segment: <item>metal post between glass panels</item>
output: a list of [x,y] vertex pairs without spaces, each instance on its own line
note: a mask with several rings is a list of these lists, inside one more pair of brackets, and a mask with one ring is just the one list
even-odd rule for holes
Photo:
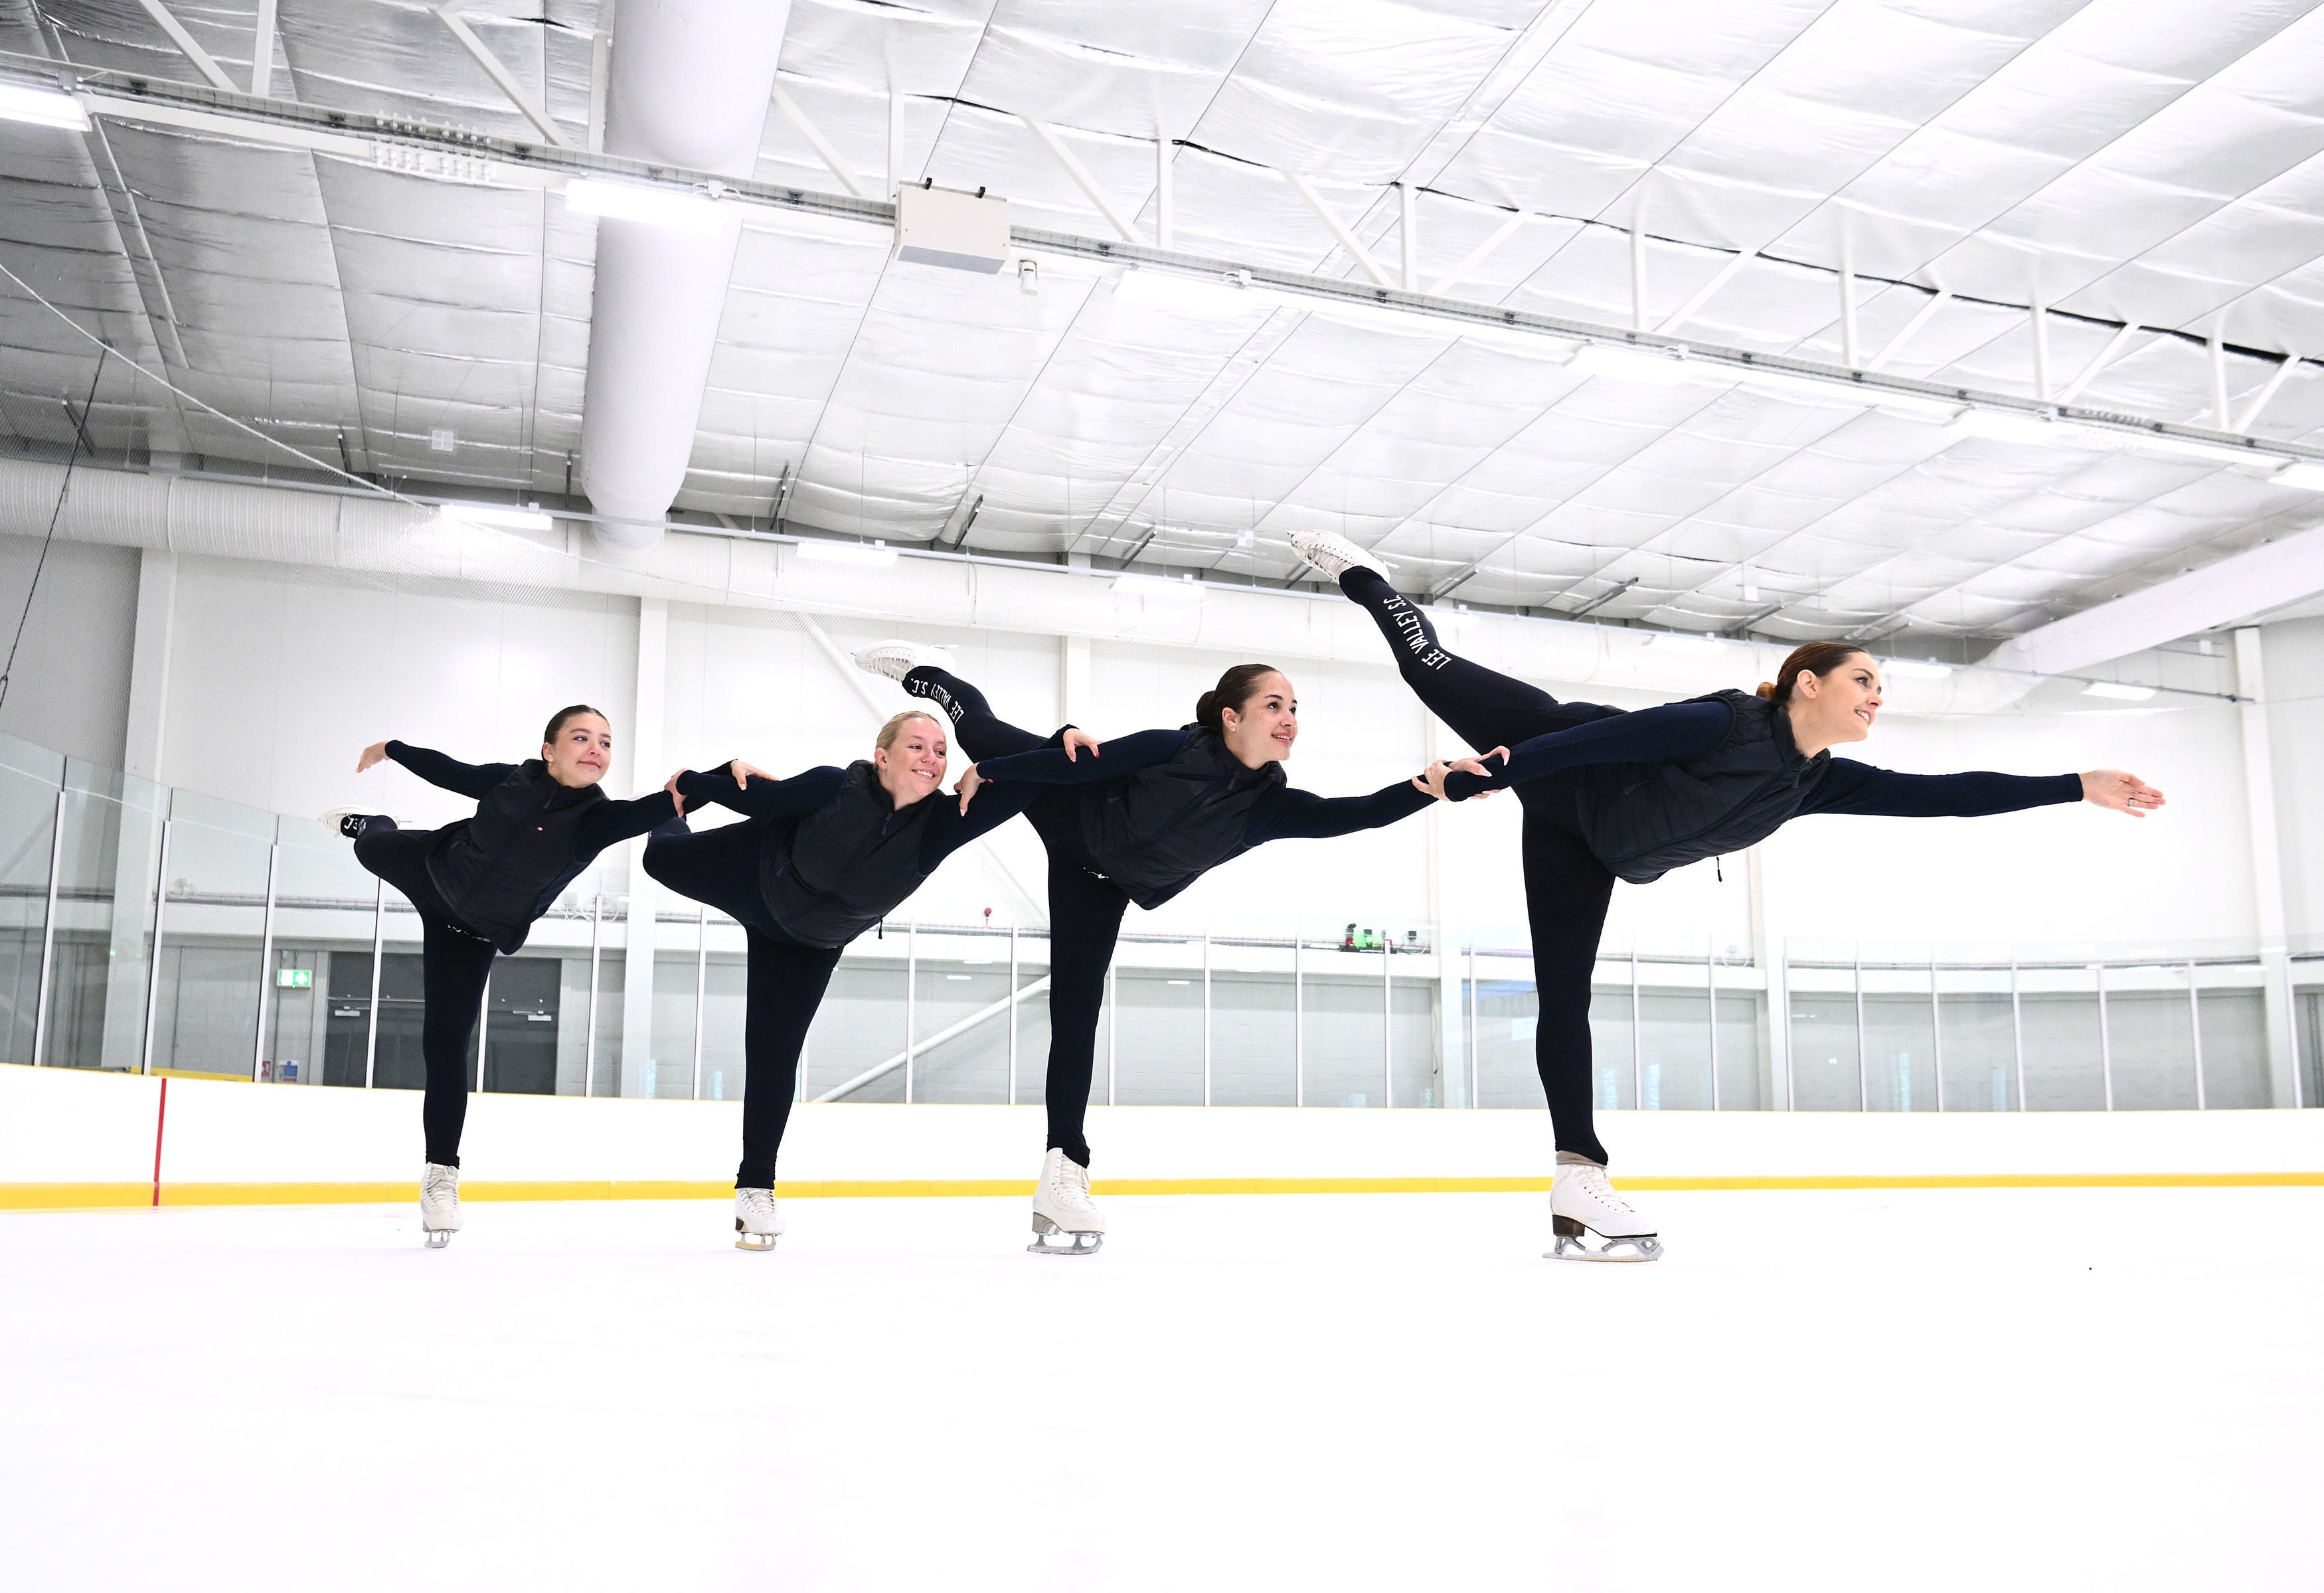
[[2114,1091],[2111,1066],[2110,1038],[2105,979],[2105,963],[2092,964],[2096,985],[2105,1110],[2110,1112],[2114,1110]]
[[1013,1105],[1017,1103],[1019,1055],[1017,995],[1019,977],[1018,927],[1012,924],[1009,932],[1009,981],[1010,999],[1006,1015],[1008,1026],[1008,1103]]
[[1295,1049],[1295,1106],[1304,1106],[1304,934],[1296,923],[1293,935]]
[[1391,932],[1383,937],[1383,1106],[1393,1107],[1392,1037],[1392,958],[1394,952],[1393,935]]
[[707,905],[697,907],[697,971],[694,1025],[692,1072],[689,1100],[699,1100],[703,1059],[706,1008]]
[[[1644,1110],[1642,1053],[1642,1010],[1638,953],[1634,935],[1630,954],[1631,1024],[1633,1074],[1633,1108]],[[1536,1025],[1540,1022],[1539,1013],[1540,991],[1536,980]]]
[[[1118,970],[1110,962],[1107,974],[1108,1051],[1107,1082],[1107,1105],[1115,1104],[1116,1070],[1118,1053]],[[1052,944],[1052,965],[1053,971],[1056,953]]]
[[599,891],[593,891],[587,1012],[585,1031],[584,1099],[594,1095],[594,1079],[598,1017],[603,894]]
[[280,850],[279,842],[270,844],[269,862],[263,919],[256,1029],[254,1041],[253,1081],[260,1080],[265,1052],[269,997],[272,983],[272,964]]
[[2016,957],[2013,953],[2009,971],[2013,1022],[2013,1037],[2015,1069],[2017,1089],[2017,1110],[2021,1112],[2029,1110],[2025,1091],[2024,1059],[2019,971]]
[[1475,934],[1473,928],[1470,934],[1467,953],[1468,971],[1467,985],[1467,1042],[1470,1104],[1472,1110],[1479,1106],[1479,1058],[1480,1047],[1477,1023],[1478,1001]]
[[1868,1111],[1868,1088],[1861,954],[1861,944],[1858,943],[1854,956],[1852,980],[1855,1003],[1856,1028],[1856,1045],[1859,1086],[1859,1111]]
[[905,1100],[907,1104],[914,1103],[916,1090],[915,1030],[917,981],[917,920],[907,925],[906,994],[905,1008]]
[[380,1002],[383,981],[384,922],[384,879],[375,879],[374,936],[373,951],[371,989],[366,1036],[364,1088],[374,1088]]
[[2189,986],[2190,1032],[2197,1109],[2207,1110],[2206,1091],[2200,1027],[2200,1014],[2197,962],[2190,958],[2187,965]]
[[1719,1013],[1716,978],[1717,959],[1715,938],[1706,949],[1706,969],[1709,1010],[1709,1031],[1710,1081],[1711,1110],[1720,1110],[1718,1032]]
[[141,1073],[150,1073],[158,1027],[164,909],[169,888],[169,870],[173,819],[165,817],[158,861],[152,950],[149,963],[149,986],[140,1070]]
[[60,787],[57,795],[52,826],[51,846],[36,997],[35,1031],[32,1054],[32,1064],[36,1066],[45,1064],[49,1020],[55,927],[60,893],[61,841],[68,793]]
[[1937,1112],[1943,1113],[1946,1109],[1941,1029],[1941,1012],[1939,990],[1937,961],[1932,952],[1930,962],[1932,1049],[1935,1066],[1935,1093]]
[[1796,1082],[1797,1063],[1787,936],[1778,942],[1775,948],[1776,959],[1784,970],[1784,999],[1782,1018],[1784,1028],[1784,1081],[1785,1110],[1796,1110]]
[[1202,1014],[1201,1022],[1203,1082],[1203,1104],[1207,1107],[1212,1104],[1213,1092],[1212,1075],[1213,1070],[1211,1010],[1212,986],[1211,974],[1211,937],[1206,930],[1202,938]]

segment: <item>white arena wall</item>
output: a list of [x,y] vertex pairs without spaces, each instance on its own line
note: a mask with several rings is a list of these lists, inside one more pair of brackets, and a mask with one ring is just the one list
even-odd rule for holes
[[[2264,1110],[2206,1112],[1969,1114],[1602,1112],[1618,1180],[1634,1189],[2082,1185],[2324,1184],[2324,1113]],[[318,1202],[416,1198],[420,1100],[417,1092],[276,1089],[224,1082],[0,1066],[0,1208]],[[1554,1158],[1545,1114],[1539,1111],[1096,1107],[1090,1125],[1097,1193],[1398,1192],[1546,1189]],[[470,1199],[715,1198],[729,1191],[740,1136],[740,1104],[485,1094],[472,1097],[464,1146],[464,1193]],[[1044,1130],[1038,1108],[831,1104],[798,1107],[786,1138],[779,1189],[784,1196],[1029,1194]]]

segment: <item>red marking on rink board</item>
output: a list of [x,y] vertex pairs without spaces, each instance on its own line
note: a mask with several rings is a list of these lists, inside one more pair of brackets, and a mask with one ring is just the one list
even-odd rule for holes
[[166,1100],[170,1080],[165,1075],[161,1081],[161,1088],[157,1113],[155,1151],[152,1181],[152,1206],[157,1209],[161,1203],[161,1177],[163,1135],[166,1115]]

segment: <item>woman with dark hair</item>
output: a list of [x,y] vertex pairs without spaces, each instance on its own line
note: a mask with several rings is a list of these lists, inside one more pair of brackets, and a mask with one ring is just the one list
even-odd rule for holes
[[[909,710],[890,718],[879,732],[871,760],[775,779],[740,760],[708,772],[682,772],[673,786],[688,803],[711,802],[741,813],[747,821],[695,833],[676,818],[653,832],[643,863],[655,880],[735,918],[747,934],[742,1156],[736,1174],[735,1227],[741,1249],[770,1250],[784,1229],[775,1196],[775,1165],[792,1104],[800,1051],[844,946],[891,912],[954,853],[1013,817],[1054,784],[1099,777],[1090,737],[1068,731],[1049,746],[1037,741],[990,767],[1006,788],[971,805],[977,782],[965,777],[957,803],[939,796],[950,753],[941,721],[923,710]],[[1137,769],[1139,752],[1134,748],[1116,752],[1108,768]]]
[[[1590,985],[1614,880],[1647,884],[1673,868],[1748,848],[1793,818],[1825,813],[1910,816],[1978,816],[2078,800],[2139,816],[2163,805],[2163,794],[2119,769],[2033,778],[1979,772],[1914,777],[1830,756],[1831,747],[1868,738],[1883,699],[1876,661],[1855,644],[1815,641],[1797,649],[1757,695],[1731,690],[1635,712],[1585,703],[1568,703],[1446,651],[1421,611],[1392,589],[1381,563],[1336,534],[1308,530],[1290,538],[1301,556],[1368,612],[1391,645],[1401,676],[1426,706],[1475,749],[1508,748],[1489,778],[1456,774],[1446,784],[1450,800],[1486,788],[1514,787],[1524,809],[1522,856],[1539,1000],[1536,1057],[1555,1131],[1557,1157],[1551,1198],[1557,1257],[1651,1261],[1661,1254],[1655,1228],[1614,1191],[1592,1123]],[[1583,1240],[1585,1229],[1606,1242],[1593,1250]]]
[[[1050,1051],[1047,1073],[1047,1147],[1032,1211],[1036,1254],[1089,1254],[1102,1246],[1105,1221],[1089,1196],[1090,1150],[1084,1134],[1102,999],[1122,916],[1131,902],[1150,910],[1171,899],[1208,870],[1269,840],[1337,836],[1390,824],[1443,798],[1444,778],[1453,768],[1485,774],[1478,760],[1435,763],[1415,777],[1362,796],[1325,798],[1287,787],[1282,769],[1299,731],[1292,683],[1271,665],[1246,664],[1229,668],[1196,704],[1194,723],[1175,730],[1145,730],[1105,742],[1100,780],[1038,796],[1025,811],[1047,849],[1051,944]],[[944,709],[976,763],[964,778],[964,793],[1012,778],[1010,754],[1043,745],[1041,738],[998,719],[978,689],[948,671],[943,653],[892,640],[858,650],[855,662]]]
[[592,706],[575,704],[559,711],[547,724],[540,757],[520,764],[472,765],[391,739],[364,749],[357,773],[391,759],[431,784],[476,800],[476,815],[431,831],[402,831],[386,815],[340,808],[322,816],[354,842],[357,861],[408,898],[423,921],[424,1165],[420,1220],[429,1248],[440,1248],[463,1226],[457,1193],[460,1140],[467,1100],[466,1061],[494,955],[517,953],[533,924],[602,851],[673,818],[680,811],[669,788],[627,802],[611,801],[599,787],[613,746],[608,721]]

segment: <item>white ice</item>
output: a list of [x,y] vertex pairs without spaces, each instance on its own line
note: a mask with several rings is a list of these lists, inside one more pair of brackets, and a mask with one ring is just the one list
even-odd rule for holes
[[772,1255],[734,1251],[724,1204],[470,1204],[466,1232],[428,1253],[406,1208],[200,1209],[0,1217],[0,1584],[10,1589],[2168,1589],[2324,1588],[2319,1516],[2324,1188],[1652,1194],[1669,1256],[1646,1266],[1550,1263],[1542,1196],[1115,1197],[1108,1248],[1093,1259],[1029,1257],[1022,1200],[786,1202],[789,1233]]

